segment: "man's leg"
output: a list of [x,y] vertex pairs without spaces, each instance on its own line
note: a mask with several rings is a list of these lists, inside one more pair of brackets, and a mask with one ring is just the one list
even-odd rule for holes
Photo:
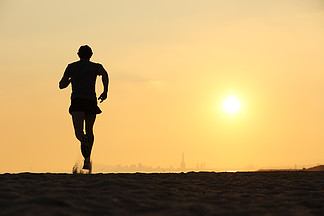
[[86,159],[88,158],[89,160],[90,156],[91,150],[88,137],[84,135],[84,126],[85,116],[86,116],[84,112],[72,112],[72,116],[74,128],[75,130],[75,134],[77,138],[81,143],[81,152],[84,158]]
[[75,133],[77,139],[81,142],[82,142],[84,133],[84,126],[85,114],[86,113],[77,111],[78,112],[72,112],[72,117]]
[[85,157],[83,169],[87,169],[91,171],[92,167],[90,159],[91,152],[94,140],[93,127],[95,121],[96,115],[97,114],[88,114],[86,115],[85,116],[85,126],[86,134],[85,136],[87,140],[86,142],[87,144],[86,148],[82,151],[83,153],[84,159]]
[[[88,114],[86,115],[85,116],[85,127],[86,135],[88,136],[89,142],[89,146],[90,154],[91,154],[92,147],[94,142],[94,137],[93,128],[96,117],[96,114]],[[90,155],[88,156],[90,157]]]

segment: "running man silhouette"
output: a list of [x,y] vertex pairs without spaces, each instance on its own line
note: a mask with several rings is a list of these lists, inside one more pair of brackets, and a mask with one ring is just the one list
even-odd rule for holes
[[[72,88],[71,101],[71,105],[69,108],[69,113],[71,114],[76,137],[81,143],[81,151],[84,158],[84,162],[83,169],[91,170],[91,166],[90,157],[92,148],[94,141],[94,137],[93,128],[96,117],[96,115],[102,112],[97,105],[97,99],[95,89],[95,85],[97,76],[102,76],[103,92],[98,99],[101,103],[107,98],[109,79],[108,74],[101,64],[92,62],[89,60],[93,54],[91,48],[87,45],[80,47],[78,51],[79,60],[68,65],[59,84],[59,88],[62,89],[67,88],[71,82]],[[85,133],[83,132],[85,127]]]

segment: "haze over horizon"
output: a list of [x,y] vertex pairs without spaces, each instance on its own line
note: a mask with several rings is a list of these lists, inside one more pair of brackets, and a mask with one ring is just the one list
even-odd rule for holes
[[[280,167],[324,164],[324,2],[320,0],[227,0],[162,0],[80,1],[2,0],[0,4],[1,77],[0,81],[2,105],[0,109],[2,114],[0,164],[0,173],[33,171],[38,172],[55,172],[61,170],[71,170],[76,160],[81,158],[79,144],[74,135],[71,118],[68,112],[71,89],[59,90],[58,83],[67,65],[78,60],[77,51],[81,45],[89,45],[93,51],[92,61],[101,63],[108,71],[110,78],[108,99],[99,105],[103,113],[98,116],[94,127],[95,139],[92,156],[94,163],[112,165],[128,165],[141,163],[148,166],[180,167],[181,155],[185,151],[187,167],[192,167],[204,163],[212,168]],[[239,105],[224,110],[222,104],[230,97],[238,99]],[[101,82],[97,81],[97,96],[102,91]]]

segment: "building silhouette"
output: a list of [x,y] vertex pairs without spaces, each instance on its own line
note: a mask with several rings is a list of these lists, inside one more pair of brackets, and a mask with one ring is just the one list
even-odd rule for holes
[[182,153],[182,159],[181,166],[181,170],[185,170],[186,168],[184,160],[184,153]]

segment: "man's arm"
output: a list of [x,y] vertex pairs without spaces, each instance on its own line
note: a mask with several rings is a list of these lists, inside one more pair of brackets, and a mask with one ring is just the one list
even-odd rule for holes
[[98,101],[99,99],[101,103],[102,102],[107,98],[108,88],[109,82],[109,78],[108,74],[104,68],[100,65],[99,73],[102,77],[102,81],[104,90],[103,92],[98,99]]
[[71,78],[69,74],[70,74],[68,71],[68,67],[67,67],[62,78],[59,83],[59,88],[62,89],[66,88],[71,82]]
[[62,89],[66,88],[69,84],[70,84],[71,80],[68,76],[63,76],[60,82],[59,83],[59,88]]

